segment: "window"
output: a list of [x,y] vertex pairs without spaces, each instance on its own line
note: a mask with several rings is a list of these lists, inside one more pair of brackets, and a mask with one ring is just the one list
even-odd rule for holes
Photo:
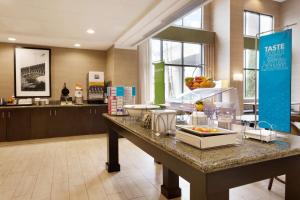
[[[186,43],[182,42],[151,39],[152,59],[152,63],[163,60],[165,63],[165,95],[166,99],[178,96],[178,95],[189,90],[185,85],[184,78],[194,76],[199,76],[203,74],[204,52],[204,44]],[[154,83],[154,74],[152,74],[152,83]],[[151,91],[152,95],[155,91]]]
[[173,23],[173,25],[182,27],[186,27],[193,28],[202,29],[202,7],[198,7],[200,8],[197,8],[183,17],[177,20]]
[[[258,73],[257,69],[258,67],[258,60],[257,62],[256,64],[255,60],[256,58],[258,59],[258,55],[256,56],[256,50],[249,49],[245,49],[244,52],[244,98],[247,99],[251,99],[255,97],[255,73]],[[258,80],[258,75],[257,77],[257,82]]]
[[[255,96],[255,84],[259,85],[258,84],[258,60],[259,54],[256,55],[256,50],[252,49],[245,49],[244,52],[244,98],[247,99],[253,99]],[[262,32],[271,31],[273,28],[273,24],[274,24],[272,16],[262,14],[248,11],[244,11],[244,36],[249,37],[256,37],[257,34]],[[257,82],[255,82],[255,76],[257,72]],[[258,86],[257,88],[257,93],[258,91]],[[257,61],[255,60],[257,57]]]
[[268,31],[271,31],[273,28],[273,17],[269,15],[266,15],[249,11],[245,11],[244,14],[244,35],[247,36],[256,37],[257,34],[260,33]]

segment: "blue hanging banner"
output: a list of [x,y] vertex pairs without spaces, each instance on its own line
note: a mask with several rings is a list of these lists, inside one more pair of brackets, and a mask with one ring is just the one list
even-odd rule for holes
[[259,122],[267,122],[273,126],[269,127],[266,123],[260,123],[260,127],[264,128],[273,128],[275,130],[283,132],[290,132],[291,102],[291,72],[292,50],[292,30],[290,29],[285,31],[279,32],[261,37],[259,47]]

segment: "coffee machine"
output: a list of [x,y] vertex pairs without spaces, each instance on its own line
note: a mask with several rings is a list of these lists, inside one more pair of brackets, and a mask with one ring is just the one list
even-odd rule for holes
[[60,102],[61,100],[61,105],[72,105],[72,97],[69,96],[70,91],[69,90],[66,86],[66,83],[64,83],[63,89],[61,91],[61,95]]
[[87,76],[88,80],[87,83],[87,102],[90,104],[99,104],[104,103],[104,88],[105,90],[104,81],[104,72],[96,71],[90,71]]

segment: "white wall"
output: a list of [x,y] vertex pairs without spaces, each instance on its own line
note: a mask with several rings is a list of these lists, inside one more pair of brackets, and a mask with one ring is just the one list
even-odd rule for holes
[[300,37],[300,4],[299,0],[289,0],[282,4],[281,12],[282,18],[282,25],[288,25],[296,22],[298,23],[297,25],[293,27],[293,51],[292,72],[292,102],[300,102]]

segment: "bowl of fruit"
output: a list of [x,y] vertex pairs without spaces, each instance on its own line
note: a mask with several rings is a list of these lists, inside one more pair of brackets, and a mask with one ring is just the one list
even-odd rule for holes
[[200,88],[213,88],[215,87],[215,83],[214,83],[213,79],[205,77],[206,76],[197,76],[195,77],[186,77],[185,79],[185,83],[187,87],[191,90],[192,90]]

